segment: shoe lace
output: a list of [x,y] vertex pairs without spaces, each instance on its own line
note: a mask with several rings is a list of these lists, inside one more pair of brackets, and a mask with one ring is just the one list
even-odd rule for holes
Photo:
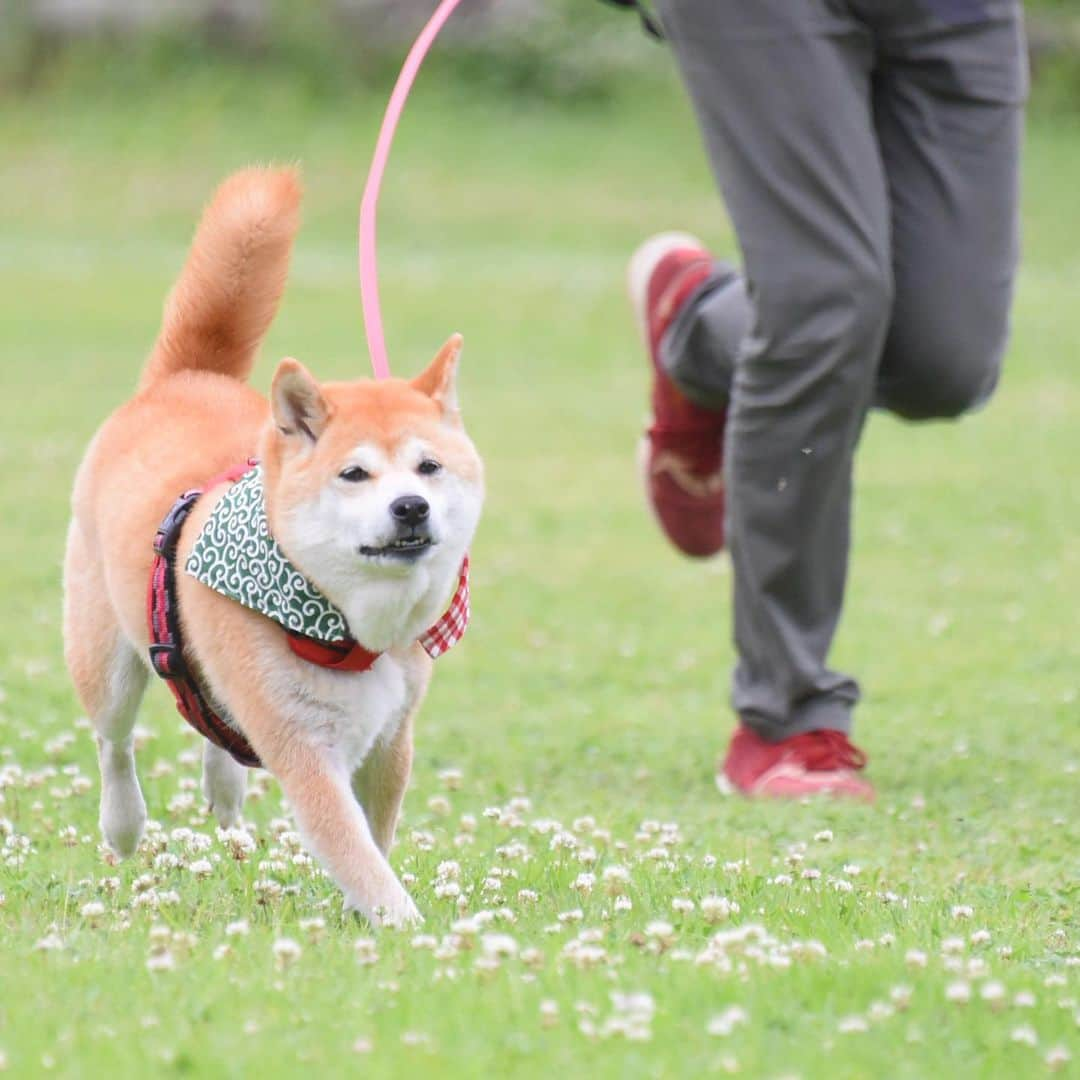
[[865,752],[854,746],[843,732],[832,730],[817,730],[802,734],[791,739],[789,745],[793,754],[808,771],[862,770],[869,760]]

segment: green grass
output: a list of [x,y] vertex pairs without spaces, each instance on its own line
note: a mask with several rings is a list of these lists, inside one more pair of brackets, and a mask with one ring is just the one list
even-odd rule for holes
[[[428,933],[444,943],[458,912],[433,886],[441,862],[458,860],[464,912],[503,911],[482,932],[512,935],[520,954],[489,965],[465,936],[436,955],[406,934],[381,934],[374,964],[359,963],[353,944],[366,928],[342,917],[333,885],[292,856],[270,823],[287,813],[271,780],[247,807],[259,848],[239,863],[214,839],[195,790],[197,746],[156,684],[146,696],[140,766],[150,813],[178,866],[154,865],[157,847],[114,869],[97,848],[95,755],[61,663],[59,567],[72,471],[95,425],[129,392],[200,205],[222,173],[253,160],[302,160],[309,196],[290,289],[255,378],[262,388],[277,357],[293,353],[326,378],[366,373],[354,264],[355,211],[380,101],[295,102],[284,83],[248,84],[205,74],[151,93],[69,95],[0,105],[0,507],[0,849],[0,1054],[16,1076],[295,1075],[302,1069],[373,1076],[692,1076],[732,1070],[759,1077],[1042,1076],[1052,1047],[1076,1047],[1080,1012],[1080,615],[1080,426],[1080,126],[1034,118],[1028,151],[1025,261],[1007,376],[990,410],[961,424],[916,428],[875,417],[861,449],[853,584],[835,659],[865,682],[858,731],[881,795],[876,807],[763,806],[718,797],[712,764],[728,733],[729,579],[725,561],[696,566],[672,556],[643,511],[632,463],[647,383],[620,284],[625,255],[647,231],[680,224],[734,251],[686,107],[671,84],[588,110],[485,104],[426,85],[402,130],[382,211],[383,286],[393,363],[416,371],[452,329],[465,332],[464,409],[490,470],[490,499],[474,555],[475,622],[466,643],[441,665],[419,724],[417,766],[394,864],[412,875]],[[650,1039],[630,1040],[610,1028],[614,992],[651,994]],[[741,909],[719,928],[671,901],[725,896]],[[713,947],[717,962],[696,963],[717,930],[759,923],[770,940]],[[632,911],[617,912],[602,875],[613,864],[628,869]],[[278,971],[271,944],[283,936],[302,942],[300,959]],[[747,1015],[729,1034],[708,1034],[709,1021],[735,1005]],[[557,820],[578,846],[556,844],[533,823]],[[208,854],[191,853],[184,827],[211,838]],[[971,985],[970,1004],[946,999],[955,981]],[[148,971],[147,958],[168,951],[173,970]],[[135,897],[150,873],[159,909]],[[807,958],[792,943],[820,941],[826,955]],[[573,887],[581,872],[597,875],[588,896]],[[244,918],[250,935],[226,938],[226,925]],[[460,789],[445,790],[444,769],[461,770]],[[596,963],[571,945],[584,929]],[[648,822],[678,823],[664,843]],[[209,857],[208,878],[185,867]]]

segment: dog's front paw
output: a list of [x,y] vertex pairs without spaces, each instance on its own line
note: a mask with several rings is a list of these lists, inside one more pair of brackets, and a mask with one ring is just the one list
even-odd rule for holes
[[425,921],[411,897],[401,888],[400,894],[389,901],[372,905],[358,901],[346,902],[345,910],[361,915],[370,923],[373,928],[406,929],[419,926]]
[[236,825],[241,817],[247,782],[247,770],[236,762],[227,752],[207,741],[204,748],[202,789],[211,810],[215,815],[222,828],[230,828]]
[[146,806],[137,780],[133,774],[103,782],[99,824],[107,844],[118,856],[125,858],[135,853],[141,839],[147,818]]

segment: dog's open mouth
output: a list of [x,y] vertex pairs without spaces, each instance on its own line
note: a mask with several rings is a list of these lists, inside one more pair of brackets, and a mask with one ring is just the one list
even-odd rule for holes
[[361,546],[359,550],[362,556],[371,558],[388,557],[410,559],[418,557],[433,546],[433,542],[430,537],[422,536],[411,536],[398,539],[382,547]]

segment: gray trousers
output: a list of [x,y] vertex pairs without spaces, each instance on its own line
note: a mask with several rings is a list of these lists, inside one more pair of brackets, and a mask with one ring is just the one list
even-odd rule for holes
[[818,728],[848,731],[859,692],[855,680],[827,668],[827,657],[843,603],[849,551],[853,455],[869,408],[876,405],[911,420],[956,416],[986,401],[996,384],[1005,347],[1018,244],[1019,163],[1027,73],[1020,0],[658,0],[662,19],[695,109],[742,250],[743,273],[721,268],[680,315],[662,343],[662,362],[688,395],[707,406],[729,405],[726,452],[728,535],[734,570],[735,671],[732,704],[742,720],[770,740]]

